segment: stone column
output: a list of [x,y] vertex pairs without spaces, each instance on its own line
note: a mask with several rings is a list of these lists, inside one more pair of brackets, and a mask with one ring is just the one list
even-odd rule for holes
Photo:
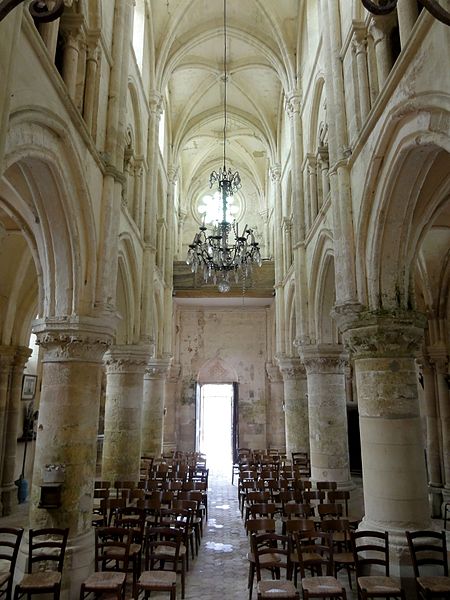
[[345,377],[345,369],[348,363],[348,356],[344,353],[342,345],[325,344],[314,346],[300,345],[299,349],[301,358],[306,368],[307,376],[309,424],[310,430],[310,442],[311,478],[315,481],[336,481],[340,489],[351,487],[351,481],[349,461]]
[[306,371],[304,366],[299,358],[277,357],[277,362],[283,378],[284,386],[284,401],[285,421],[286,443],[286,452],[289,459],[292,452],[303,451],[310,452],[309,426]]
[[[11,515],[12,506],[17,504],[13,496],[17,496],[17,488],[14,482],[17,475],[15,468],[16,459],[19,415],[21,408],[21,390],[24,367],[31,353],[31,349],[27,347],[15,346],[3,346],[0,350],[0,356],[1,372],[0,376],[2,388],[0,401],[3,408],[3,400],[6,399],[5,411],[2,416],[2,438],[1,470],[1,516]],[[5,353],[9,369],[5,378],[5,370],[6,365],[3,360]],[[4,387],[5,379],[8,383],[5,396]]]
[[177,429],[176,417],[177,413],[176,400],[179,396],[177,390],[179,386],[181,370],[181,364],[172,362],[169,369],[165,387],[165,403],[164,407],[166,410],[164,417],[163,451],[171,451],[176,449]]
[[270,391],[267,409],[267,448],[276,448],[284,451],[286,447],[286,439],[285,416],[283,410],[283,379],[278,366],[270,362],[266,364],[266,370],[269,381],[269,385]]
[[322,192],[321,198],[319,198],[319,210],[326,201],[328,197],[329,191],[329,176],[328,172],[329,168],[329,158],[327,146],[320,146],[318,151],[321,182]]
[[450,501],[450,406],[449,389],[447,381],[448,375],[448,359],[447,350],[444,344],[436,344],[427,348],[430,361],[434,371],[434,388],[436,407],[440,418],[439,423],[441,436],[442,460],[442,466],[443,470],[442,474],[444,486],[443,491],[443,502]]
[[284,274],[283,255],[282,230],[282,212],[281,205],[282,201],[281,180],[281,165],[277,163],[270,167],[270,174],[273,187],[274,203],[274,215],[273,219],[274,241],[273,255],[274,257],[275,282],[275,311],[276,315],[275,340],[276,353],[280,354],[284,352],[285,336],[284,295],[284,291],[282,283]]
[[432,517],[440,517],[443,494],[443,467],[441,426],[439,415],[438,405],[435,382],[435,375],[433,366],[430,362],[428,356],[422,356],[418,362],[422,377],[423,389],[423,397],[422,414],[426,424],[426,449],[429,491],[431,495]]
[[309,222],[307,225],[312,226],[317,216],[318,212],[318,201],[317,178],[317,174],[316,170],[317,166],[317,161],[315,156],[311,154],[307,154],[307,159],[308,186],[309,194],[309,213],[310,217]]
[[392,28],[392,20],[388,17],[372,16],[371,23],[369,27],[374,43],[378,84],[378,92],[383,89],[386,80],[392,67],[392,58],[389,40],[389,35]]
[[149,356],[149,347],[125,345],[112,347],[104,356],[104,362],[106,369],[106,386],[105,419],[102,467],[102,479],[111,481],[120,480],[131,480],[138,481],[139,477],[141,450],[141,425],[143,390],[143,380],[145,369]]
[[[110,321],[84,317],[67,316],[36,321],[32,327],[42,351],[42,378],[30,513],[30,527],[35,528],[51,526],[70,528],[68,547],[63,580],[63,593],[73,597],[79,594],[80,582],[92,571],[93,546],[94,542],[91,521],[93,505],[93,483],[96,472],[96,451],[102,370],[102,358],[112,339],[113,331]],[[62,488],[60,508],[39,508],[41,486],[45,464],[65,464],[65,478]]]
[[361,127],[364,123],[370,110],[370,97],[368,73],[367,58],[367,44],[366,29],[359,28],[354,31],[353,47],[356,57],[356,62],[358,87],[359,105],[360,109]]
[[98,87],[98,73],[99,51],[98,45],[99,41],[97,36],[88,36],[87,54],[86,63],[86,73],[83,108],[83,116],[88,130],[93,136],[95,131],[95,121],[94,117],[97,109]]
[[398,0],[397,5],[397,12],[401,47],[403,50],[408,40],[411,32],[411,31],[418,16],[417,0]]
[[336,309],[335,316],[346,343],[353,354],[359,406],[365,513],[361,528],[388,530],[392,532],[391,541],[396,548],[392,555],[400,557],[405,549],[404,529],[427,529],[430,525],[430,513],[418,396],[416,372],[414,358],[422,341],[425,319],[416,313],[399,311],[382,314],[361,311],[357,313],[350,307]]
[[171,360],[167,358],[153,358],[148,361],[144,378],[144,390],[142,420],[142,454],[146,454],[157,456],[161,455],[163,444],[165,393],[165,382]]
[[63,60],[62,75],[69,95],[74,101],[76,94],[77,75],[78,69],[79,47],[79,30],[67,31],[65,42]]

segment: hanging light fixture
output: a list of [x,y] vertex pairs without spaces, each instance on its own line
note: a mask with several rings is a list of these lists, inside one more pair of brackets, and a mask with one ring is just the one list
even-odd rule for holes
[[211,282],[218,285],[218,290],[224,293],[230,291],[233,277],[236,283],[241,282],[244,286],[251,275],[253,265],[261,266],[262,262],[259,245],[255,240],[254,231],[246,226],[240,234],[236,221],[227,222],[227,209],[228,199],[241,188],[241,179],[238,171],[233,172],[231,168],[226,167],[227,94],[227,85],[228,81],[227,68],[226,6],[226,0],[224,0],[224,113],[223,140],[223,166],[217,171],[212,172],[209,179],[210,187],[216,186],[222,205],[222,220],[213,227],[209,233],[204,220],[189,247],[186,262],[190,266],[193,273],[202,270],[205,283]]

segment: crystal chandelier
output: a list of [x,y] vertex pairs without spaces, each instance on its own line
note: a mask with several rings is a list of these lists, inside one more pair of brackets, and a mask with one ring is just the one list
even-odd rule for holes
[[186,263],[191,266],[191,270],[194,274],[201,269],[205,283],[217,284],[219,291],[224,293],[230,291],[232,278],[236,283],[241,282],[244,286],[251,275],[253,265],[261,266],[262,262],[259,245],[255,240],[254,231],[246,226],[240,234],[236,221],[227,222],[227,205],[228,199],[241,188],[241,179],[238,171],[232,172],[231,168],[226,168],[226,138],[227,116],[227,66],[226,13],[226,0],[224,0],[224,116],[223,139],[223,166],[217,171],[212,172],[209,179],[210,187],[216,186],[222,202],[222,221],[218,222],[209,233],[204,220],[189,247]]

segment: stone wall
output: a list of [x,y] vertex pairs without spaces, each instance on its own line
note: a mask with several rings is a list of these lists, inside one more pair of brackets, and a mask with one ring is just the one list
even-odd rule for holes
[[265,448],[267,444],[266,430],[267,424],[268,385],[266,379],[267,345],[267,330],[268,314],[265,308],[252,308],[235,310],[222,308],[190,308],[180,307],[177,322],[179,326],[177,333],[177,361],[180,365],[180,373],[175,402],[177,446],[183,450],[193,449],[195,442],[196,386],[199,372],[208,361],[217,358],[212,364],[222,364],[225,368],[212,368],[210,383],[229,383],[230,372],[234,372],[239,386],[239,445],[257,448]]

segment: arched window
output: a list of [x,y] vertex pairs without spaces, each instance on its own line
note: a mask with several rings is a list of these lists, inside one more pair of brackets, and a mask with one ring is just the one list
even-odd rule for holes
[[135,0],[133,27],[133,47],[138,67],[142,73],[143,66],[144,44],[145,16],[145,4],[144,0]]

